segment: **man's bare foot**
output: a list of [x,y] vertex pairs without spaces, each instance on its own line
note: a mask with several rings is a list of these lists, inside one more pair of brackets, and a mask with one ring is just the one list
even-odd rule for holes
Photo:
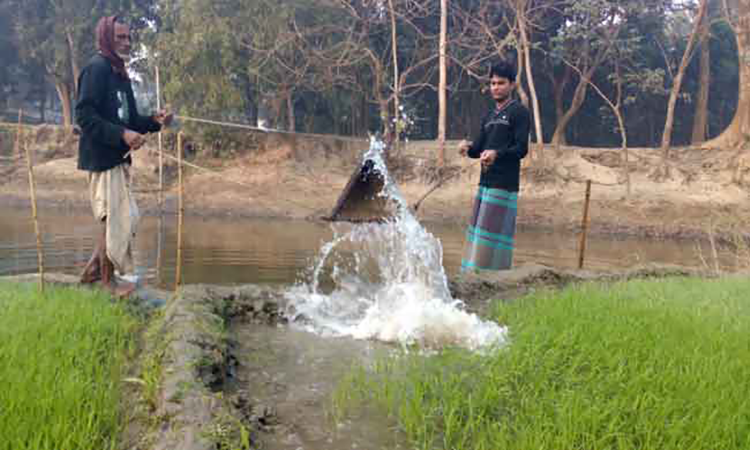
[[92,284],[96,282],[101,280],[102,276],[100,271],[97,269],[94,271],[84,272],[81,274],[80,281],[81,284]]
[[96,259],[92,259],[85,267],[82,272],[80,276],[80,284],[91,284],[96,282],[102,279],[101,269],[98,258]]

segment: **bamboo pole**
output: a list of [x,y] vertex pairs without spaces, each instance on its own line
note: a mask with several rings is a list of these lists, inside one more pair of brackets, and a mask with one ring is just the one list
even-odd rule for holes
[[588,229],[589,221],[589,211],[592,180],[587,180],[583,215],[581,227],[581,232],[579,246],[579,251],[578,268],[581,269],[584,267],[584,262]]
[[181,130],[177,136],[178,177],[179,190],[178,203],[178,220],[177,243],[177,254],[175,280],[175,291],[177,291],[181,282],[182,249],[182,234],[184,210],[183,195],[184,191],[183,186],[183,176],[182,153],[183,153],[182,144],[183,134]]
[[[163,213],[162,207],[163,203],[163,135],[161,129],[158,134],[159,171],[159,194],[158,198],[159,210],[160,217]],[[156,95],[157,111],[161,111],[160,75],[158,64],[155,68],[156,90]]]
[[14,149],[14,156],[20,161],[22,158],[20,144],[20,140],[22,133],[22,109],[19,109],[18,114],[18,121],[17,130],[15,138]]
[[164,223],[163,216],[161,213],[158,217],[157,232],[157,238],[156,261],[156,285],[161,286],[162,273],[161,273],[163,245],[163,235]]
[[24,144],[26,155],[29,180],[29,185],[32,208],[32,214],[36,238],[39,272],[40,288],[40,292],[44,292],[44,262],[39,225],[38,221],[37,206],[34,175],[30,149],[27,140]]

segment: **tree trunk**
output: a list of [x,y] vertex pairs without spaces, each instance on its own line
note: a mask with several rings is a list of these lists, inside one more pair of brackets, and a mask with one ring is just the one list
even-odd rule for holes
[[448,0],[441,0],[441,20],[440,25],[439,64],[440,68],[438,93],[439,97],[438,136],[439,145],[437,158],[438,166],[441,170],[444,166],[447,117],[447,63],[446,59],[447,47],[447,28]]
[[360,124],[359,135],[361,136],[365,136],[368,134],[370,127],[370,119],[371,115],[370,104],[366,95],[363,94],[361,97],[361,108],[362,112]]
[[41,90],[41,94],[40,98],[39,107],[40,119],[42,123],[46,123],[46,111],[47,91],[46,86],[43,86]]
[[626,187],[628,196],[632,195],[631,194],[631,182],[629,162],[629,153],[627,135],[624,119],[619,107],[619,106],[613,110],[615,114],[617,119],[621,137],[621,150],[623,151],[624,159],[624,171],[626,178]]
[[287,93],[286,98],[287,118],[288,130],[292,132],[296,132],[296,120],[294,108],[293,91],[289,90]]
[[697,100],[692,133],[692,144],[699,144],[704,142],[707,137],[709,92],[710,88],[710,21],[705,19],[701,32],[701,40],[700,45],[701,49],[699,91]]
[[522,44],[520,38],[516,43],[517,60],[518,64],[516,78],[516,82],[517,86],[516,90],[519,96],[522,103],[525,107],[530,108],[529,98],[527,93],[523,85],[524,71],[524,67],[525,63]]
[[397,33],[395,12],[393,4],[393,0],[388,0],[390,12],[391,26],[391,40],[393,65],[394,79],[394,120],[395,134],[393,140],[394,144],[398,144],[400,128],[399,125],[401,116],[400,111],[399,98],[400,100],[400,79],[398,63]]
[[74,40],[71,32],[68,29],[66,32],[66,36],[69,49],[69,56],[71,65],[74,89],[73,93],[73,97],[77,97],[78,89],[78,83],[80,72],[80,70],[77,59],[77,52],[75,46]]
[[381,97],[378,101],[380,112],[381,117],[383,125],[383,137],[386,138],[390,135],[392,131],[390,114],[389,107],[389,101],[385,98]]
[[527,31],[526,14],[527,0],[522,0],[519,2],[518,17],[518,24],[521,36],[522,44],[524,52],[524,61],[525,65],[527,82],[531,96],[535,126],[537,151],[541,152],[543,145],[543,136],[539,104],[533,76],[530,54],[530,40]]
[[729,21],[735,34],[739,58],[739,97],[734,118],[727,128],[716,138],[707,142],[705,146],[718,147],[724,147],[737,146],[743,144],[750,133],[750,0],[735,0],[736,10]]
[[668,159],[674,122],[674,112],[677,99],[680,91],[686,68],[691,58],[697,35],[698,30],[702,25],[706,12],[707,0],[701,0],[698,12],[695,19],[694,24],[673,85],[668,103],[667,116],[661,143],[661,149],[663,153],[663,158],[665,165]]
[[63,81],[57,80],[55,82],[55,87],[62,107],[63,113],[63,123],[64,127],[69,128],[72,126],[71,94],[69,85]]
[[556,127],[551,143],[555,146],[566,145],[566,140],[565,135],[567,127],[570,121],[580,108],[586,98],[588,78],[591,74],[586,72],[580,79],[575,91],[571,105],[559,120]]
[[[572,69],[566,65],[562,79],[558,82],[552,74],[553,86],[553,93],[555,109],[556,126],[561,123],[565,114],[564,103],[564,96],[565,90],[570,80],[572,73]],[[567,144],[564,132],[559,138],[559,141],[554,145],[563,145]],[[553,137],[553,143],[555,142]]]

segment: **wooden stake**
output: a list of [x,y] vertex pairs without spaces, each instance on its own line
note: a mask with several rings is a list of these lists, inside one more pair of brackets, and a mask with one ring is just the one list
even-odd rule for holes
[[17,129],[14,146],[14,156],[20,161],[22,158],[20,144],[20,140],[22,133],[22,109],[19,109],[18,116],[18,122]]
[[38,259],[40,287],[40,291],[44,293],[44,264],[43,251],[41,243],[41,239],[37,211],[37,205],[35,187],[35,183],[32,160],[28,142],[27,140],[24,144],[26,153],[29,181],[29,185],[32,207],[32,211],[36,240]]
[[178,221],[177,244],[177,254],[175,280],[175,291],[177,291],[181,283],[182,233],[184,208],[183,197],[183,177],[182,154],[182,143],[183,133],[180,131],[177,136],[178,177],[179,188],[178,207]]
[[582,269],[584,265],[585,251],[586,247],[587,235],[589,219],[589,210],[591,190],[591,180],[587,180],[583,217],[582,220],[582,228],[580,237],[579,248],[579,253],[578,268]]
[[157,285],[161,286],[162,275],[161,270],[162,260],[163,242],[163,233],[164,223],[163,216],[161,213],[158,217],[157,239],[156,268],[156,279]]
[[[159,212],[160,216],[162,215],[163,193],[163,137],[161,129],[158,134],[159,169],[159,198],[158,196]],[[156,90],[156,95],[157,111],[161,111],[160,84],[160,74],[158,64],[155,68]]]

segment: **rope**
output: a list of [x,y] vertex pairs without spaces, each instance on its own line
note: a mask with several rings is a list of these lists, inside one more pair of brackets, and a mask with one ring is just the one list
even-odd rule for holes
[[[175,118],[185,121],[190,121],[207,124],[244,129],[254,131],[259,131],[265,133],[274,133],[320,137],[331,138],[332,136],[328,135],[304,133],[297,133],[288,131],[260,128],[242,124],[190,117],[188,116],[175,115]],[[171,160],[181,163],[186,166],[212,174],[212,175],[223,176],[221,172],[203,167],[197,165],[178,158],[162,151],[162,155]],[[305,210],[313,209],[309,205],[286,198],[285,201]],[[240,182],[223,178],[224,182],[253,189],[257,187]],[[352,138],[348,138],[334,137],[335,139],[356,140]],[[127,158],[132,152],[127,152],[123,158]]]
[[[221,172],[203,167],[194,164],[186,161],[184,159],[181,161],[183,165],[184,165],[216,175],[222,176]],[[254,186],[236,181],[227,179],[223,179],[223,181],[233,184],[239,185],[245,187],[252,188],[256,188]],[[174,161],[180,162],[179,158],[171,155],[163,151],[163,156]]]
[[184,121],[201,123],[249,130],[261,132],[269,134],[273,133],[291,135],[296,135],[338,139],[341,140],[351,140],[356,141],[361,139],[321,134],[307,133],[299,133],[291,131],[264,128],[230,122],[226,122],[192,117],[179,115],[175,115],[174,117]]
[[[215,175],[222,177],[222,181],[244,187],[254,189],[258,187],[236,181],[228,179],[219,171],[202,167],[192,163],[188,162],[183,159],[181,162],[183,165]],[[309,205],[286,198],[285,201],[305,210],[313,209]],[[163,156],[169,159],[179,163],[180,159],[163,151]]]

